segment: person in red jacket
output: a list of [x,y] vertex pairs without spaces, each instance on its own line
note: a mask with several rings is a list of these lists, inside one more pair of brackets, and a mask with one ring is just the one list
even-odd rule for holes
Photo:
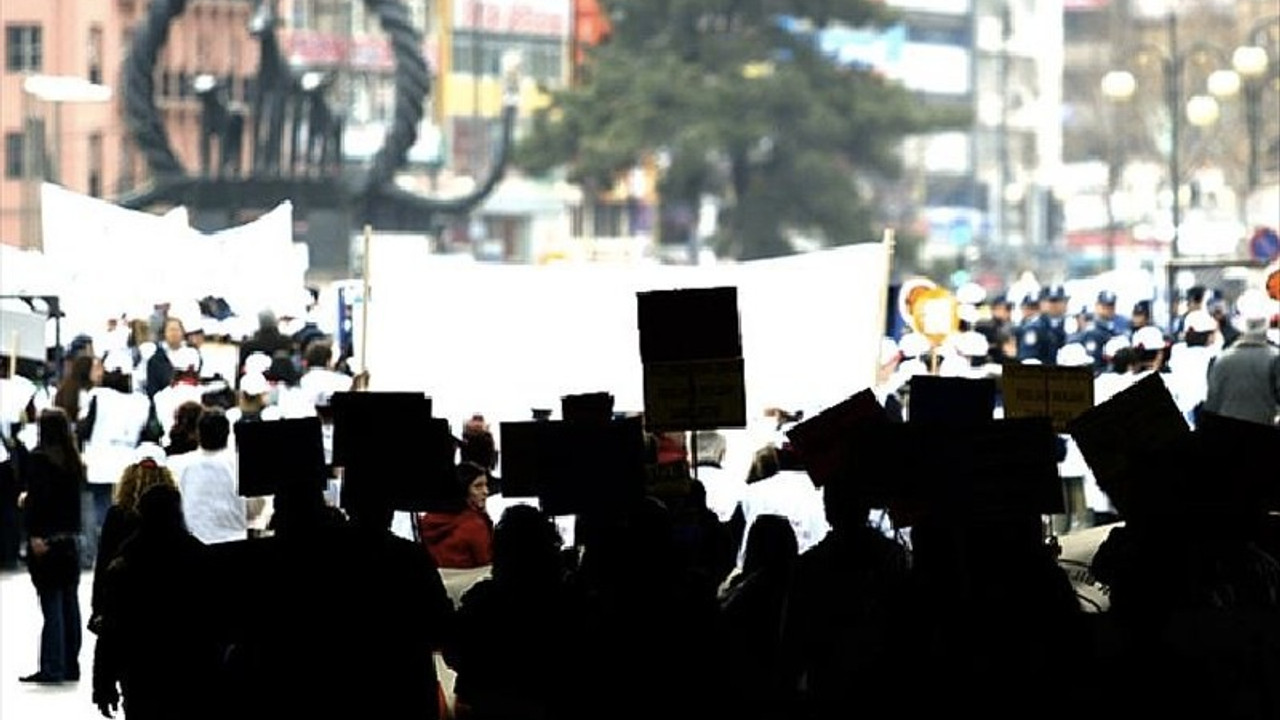
[[418,517],[419,535],[440,568],[467,569],[489,565],[492,561],[493,523],[484,509],[488,492],[486,471],[476,464],[465,462],[457,467],[455,490],[452,506],[441,512],[426,513]]

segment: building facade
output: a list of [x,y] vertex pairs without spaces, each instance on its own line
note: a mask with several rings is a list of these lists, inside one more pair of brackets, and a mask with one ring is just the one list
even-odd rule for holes
[[[146,17],[147,3],[142,0],[79,2],[72,0],[7,0],[0,4],[4,65],[0,81],[0,124],[5,138],[0,157],[5,171],[0,183],[0,242],[32,248],[40,247],[39,185],[46,180],[95,197],[114,198],[147,182],[147,166],[127,130],[123,115],[122,67],[139,23]],[[174,151],[186,168],[197,168],[200,137],[200,105],[195,92],[196,77],[210,74],[225,88],[233,104],[242,105],[251,92],[257,63],[257,48],[247,30],[251,5],[237,0],[193,0],[173,24],[156,68],[156,102]],[[81,84],[111,88],[109,101],[89,97],[93,93],[60,97],[23,90],[28,77],[73,78]]]

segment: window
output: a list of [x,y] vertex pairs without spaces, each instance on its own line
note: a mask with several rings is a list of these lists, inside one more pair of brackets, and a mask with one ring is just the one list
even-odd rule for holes
[[5,137],[5,155],[4,159],[5,175],[6,179],[15,179],[24,177],[25,153],[25,145],[23,133],[7,133]]
[[88,139],[88,171],[87,192],[92,197],[101,197],[103,193],[102,171],[103,161],[103,138],[101,132],[93,132]]
[[102,84],[103,48],[103,31],[100,25],[94,25],[89,29],[88,46],[88,78],[91,83]]
[[10,72],[38,72],[42,70],[43,49],[42,44],[42,28],[38,25],[8,25],[5,32],[6,54],[6,69]]

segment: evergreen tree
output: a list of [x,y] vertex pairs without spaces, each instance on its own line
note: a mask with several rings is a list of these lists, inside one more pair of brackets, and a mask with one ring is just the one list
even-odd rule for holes
[[722,207],[716,244],[721,253],[746,260],[791,254],[791,233],[817,238],[830,245],[878,239],[866,198],[858,191],[858,178],[889,178],[900,172],[898,150],[903,135],[968,124],[968,115],[927,110],[905,89],[867,70],[841,67],[817,48],[816,34],[787,30],[780,18],[804,18],[816,29],[837,21],[850,26],[885,26],[895,20],[883,3],[872,0],[601,0],[614,26],[610,41],[590,51],[578,85],[554,94],[552,104],[533,118],[532,130],[517,150],[516,163],[535,174],[566,166],[570,179],[590,188],[611,186],[619,174],[649,158],[657,158],[662,169],[658,187],[665,242],[691,231],[703,194],[717,196]]

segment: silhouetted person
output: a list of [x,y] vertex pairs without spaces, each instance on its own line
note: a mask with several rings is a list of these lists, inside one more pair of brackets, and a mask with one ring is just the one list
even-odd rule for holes
[[729,662],[729,690],[724,699],[733,709],[732,716],[740,718],[786,718],[795,708],[795,689],[786,671],[782,635],[784,617],[798,555],[798,547],[791,524],[784,516],[767,514],[757,517],[748,534],[742,572],[733,578],[721,601],[728,647],[726,654]]
[[213,615],[218,609],[210,603],[213,587],[206,547],[185,529],[180,493],[169,484],[158,484],[145,491],[138,502],[139,528],[108,567],[101,596],[101,623],[94,658],[94,702],[107,718],[120,706],[129,720],[215,717],[220,694],[217,681],[220,655]]
[[624,711],[629,716],[677,720],[716,717],[723,712],[724,674],[724,640],[715,597],[681,572],[685,562],[678,557],[668,510],[659,502],[649,497],[606,521],[593,521],[594,533],[585,550],[580,571],[587,593],[582,627],[583,649],[564,676],[575,679],[573,718],[597,718]]
[[80,675],[78,658],[81,645],[81,617],[78,596],[80,569],[78,538],[81,528],[81,494],[86,482],[85,468],[76,449],[71,427],[65,412],[58,408],[48,408],[39,415],[39,442],[23,468],[26,493],[21,504],[25,511],[28,571],[39,598],[43,624],[41,634],[39,669],[36,673],[22,677],[21,681],[44,684],[78,680]]
[[463,595],[450,645],[444,650],[445,661],[458,673],[454,687],[456,720],[551,720],[565,713],[563,696],[577,691],[575,682],[565,682],[564,671],[577,648],[574,633],[578,605],[570,594],[561,555],[561,540],[553,520],[530,506],[514,506],[506,510],[495,529],[492,578],[480,581]]
[[831,531],[798,559],[793,588],[788,602],[784,635],[792,686],[801,692],[801,711],[796,717],[815,718],[844,717],[852,706],[870,711],[876,702],[888,701],[887,676],[903,669],[890,667],[886,649],[899,640],[891,638],[890,619],[907,577],[909,558],[905,549],[868,524],[870,503],[853,489],[830,483],[823,488],[824,512]]
[[682,508],[677,519],[677,536],[683,556],[689,561],[689,571],[694,581],[705,585],[705,592],[715,594],[735,567],[737,546],[733,542],[733,535],[727,524],[720,522],[719,516],[708,508],[705,486],[699,480],[691,480],[688,493],[683,499]]
[[[1258,545],[1265,541],[1266,517],[1259,493],[1276,482],[1252,471],[1274,453],[1275,439],[1250,437],[1248,421],[1231,421],[1215,430],[1212,414],[1202,414],[1196,433],[1175,448],[1151,447],[1135,450],[1132,466],[1144,470],[1109,492],[1127,524],[1113,530],[1099,548],[1092,563],[1095,576],[1111,588],[1110,652],[1098,659],[1112,677],[1138,664],[1151,669],[1150,676],[1134,677],[1106,688],[1119,712],[1143,709],[1238,718],[1274,717],[1280,697],[1280,564]],[[1221,468],[1214,454],[1226,437],[1239,444],[1239,464]],[[1276,432],[1259,425],[1257,433]]]
[[276,496],[274,538],[225,543],[223,585],[250,606],[233,620],[230,662],[235,685],[235,703],[239,716],[277,720],[283,717],[365,717],[373,708],[386,717],[438,718],[440,693],[432,652],[443,646],[453,608],[432,559],[419,545],[390,533],[391,510],[376,492],[350,495],[348,523],[336,523],[318,488],[289,490]]
[[[915,697],[911,709],[920,714],[953,707],[991,717],[1017,717],[1027,712],[1027,698],[1051,698],[1065,678],[1084,664],[1078,657],[1084,628],[1079,604],[1069,580],[1043,541],[1040,515],[1031,512],[1003,517],[931,517],[912,526],[915,619],[904,618],[899,627],[922,631],[910,644],[918,655],[912,669],[921,686],[932,689]],[[1035,714],[1064,719],[1071,713],[1066,707],[1039,703]]]
[[[152,445],[151,457],[140,457],[138,461],[126,467],[114,489],[112,504],[107,511],[97,549],[91,598],[91,614],[88,626],[91,631],[97,632],[101,622],[102,596],[104,591],[106,572],[112,561],[118,556],[126,541],[138,530],[140,523],[138,507],[141,496],[154,485],[165,485],[177,489],[177,484],[170,471],[158,462]],[[149,453],[145,447],[141,453]]]

